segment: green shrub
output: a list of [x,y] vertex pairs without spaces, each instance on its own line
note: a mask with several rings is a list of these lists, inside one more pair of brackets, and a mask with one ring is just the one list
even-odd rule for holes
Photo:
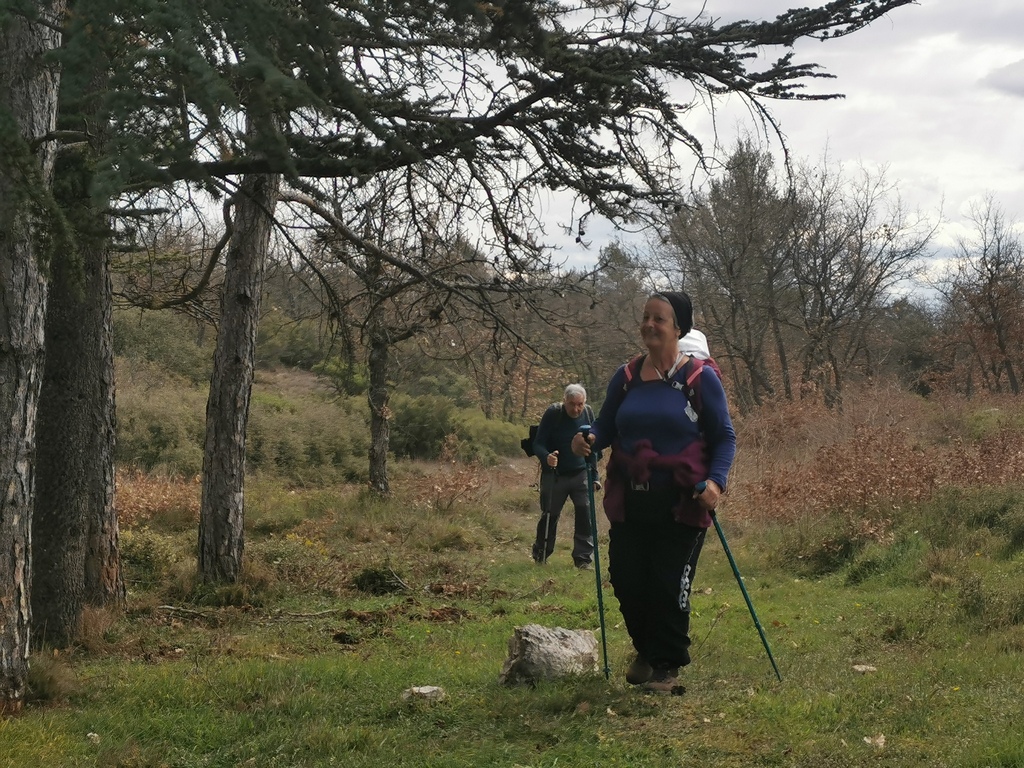
[[248,532],[262,536],[287,533],[300,526],[303,522],[322,519],[333,512],[337,497],[333,491],[319,490],[298,493],[266,480],[262,477],[255,477],[247,485],[246,508],[246,528]]
[[932,499],[909,513],[907,524],[912,524],[936,547],[978,548],[983,546],[987,549],[993,547],[1004,556],[1010,556],[1024,548],[1024,491],[1014,487],[981,487],[968,489],[960,488],[946,488]]
[[212,369],[215,335],[210,328],[190,317],[167,310],[158,311],[116,310],[112,316],[114,349],[115,355],[136,363],[143,362],[158,364],[161,368],[196,385],[208,382]]
[[359,591],[375,595],[382,595],[405,591],[408,587],[401,578],[391,568],[371,567],[362,570],[353,577],[352,586]]
[[117,440],[115,452],[116,461],[123,466],[136,466],[150,472],[160,467],[174,475],[190,476],[200,473],[202,468],[205,419],[206,393],[182,379],[164,377],[163,384],[153,387],[122,386],[118,400]]
[[260,319],[256,348],[256,364],[262,367],[271,367],[284,366],[306,370],[312,370],[324,357],[318,323],[314,320],[304,321],[297,321],[290,318],[282,312],[273,307]]
[[772,535],[780,539],[769,547],[769,561],[773,564],[801,575],[815,576],[838,572],[850,564],[871,540],[857,524],[856,520],[834,514],[810,518],[805,518],[794,524],[773,529]]
[[458,408],[469,408],[473,407],[476,391],[474,383],[467,377],[450,370],[445,372],[437,372],[411,376],[401,382],[399,389],[401,393],[412,397],[435,396],[448,399]]
[[420,459],[434,459],[438,457],[445,438],[454,431],[455,407],[449,399],[435,396],[412,398],[400,394],[391,400],[392,415],[390,429],[390,449],[396,456]]
[[[158,584],[174,572],[176,565],[192,556],[185,551],[183,537],[158,533],[147,527],[142,528],[125,530],[120,533],[120,553],[121,561],[126,573],[126,581],[138,583],[145,587],[151,587]],[[194,541],[189,537],[190,544],[194,549]]]
[[[322,542],[291,533],[251,542],[246,551],[247,562],[244,569],[248,580],[255,588],[266,588],[259,585],[277,585],[280,589],[290,584],[313,585],[323,580],[331,568],[328,553]],[[265,570],[271,574],[267,577],[259,577]]]
[[454,434],[459,442],[458,460],[492,466],[500,457],[515,456],[521,452],[520,442],[527,428],[506,422],[486,418],[477,408],[457,409],[452,401],[446,398],[428,395],[413,398],[399,394],[392,399],[391,450],[396,456],[428,460],[438,459],[447,436]]
[[264,391],[254,388],[251,399],[251,408],[264,410],[270,413],[285,413],[294,414],[297,410],[297,405],[281,393]]
[[920,579],[924,569],[923,561],[928,550],[927,542],[917,533],[898,537],[892,544],[884,545],[875,541],[867,545],[859,552],[846,574],[846,582],[850,585],[859,584],[871,578],[884,578],[888,584],[898,584],[911,583]]
[[368,378],[364,366],[350,364],[346,361],[336,356],[332,356],[315,365],[312,370],[329,381],[331,385],[337,392],[349,396],[364,394],[368,386]]
[[369,435],[364,415],[351,409],[315,396],[292,398],[259,393],[253,397],[247,437],[247,469],[304,484],[319,484],[343,481],[360,482],[366,477]]
[[994,408],[987,408],[982,410],[964,414],[962,429],[972,441],[982,439],[987,435],[995,432],[999,427],[999,410]]
[[459,412],[456,421],[456,433],[460,439],[463,452],[458,458],[463,461],[475,461],[487,465],[493,464],[500,457],[507,457],[521,455],[520,441],[527,433],[526,427],[492,419],[487,419],[479,409],[465,409]]
[[969,620],[969,627],[978,633],[999,629],[1024,625],[1024,597],[1019,588],[1019,571],[1015,568],[1008,572],[993,569],[981,559],[977,563],[978,570],[961,573],[956,603],[962,616]]

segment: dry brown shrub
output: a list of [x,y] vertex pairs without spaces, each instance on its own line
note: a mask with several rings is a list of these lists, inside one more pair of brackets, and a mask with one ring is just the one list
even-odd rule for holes
[[63,654],[56,651],[50,653],[33,653],[27,679],[26,701],[36,705],[43,703],[56,703],[63,702],[80,688],[79,680]]
[[863,532],[871,538],[885,538],[890,519],[899,512],[900,505],[929,500],[939,488],[999,485],[1016,480],[1024,470],[1024,431],[1005,425],[980,441],[965,434],[968,415],[988,407],[988,403],[954,398],[946,401],[925,400],[889,385],[864,387],[848,395],[841,410],[827,410],[819,403],[783,403],[766,406],[758,412],[737,420],[738,452],[729,494],[729,514],[767,521],[790,521],[809,515],[844,514],[871,529]]
[[201,496],[200,477],[195,477],[190,480],[147,474],[140,471],[119,469],[116,473],[116,503],[119,525],[126,527],[133,527],[150,521],[168,517],[186,518],[198,522]]
[[458,504],[479,502],[485,494],[486,489],[483,479],[484,469],[476,462],[467,463],[459,460],[459,441],[455,435],[448,435],[443,444],[437,470],[421,479],[418,485],[411,494],[414,506],[425,508],[440,512],[451,512]]
[[95,653],[106,650],[108,646],[107,635],[115,626],[120,618],[119,612],[112,608],[105,608],[86,606],[83,610],[78,642],[85,650]]

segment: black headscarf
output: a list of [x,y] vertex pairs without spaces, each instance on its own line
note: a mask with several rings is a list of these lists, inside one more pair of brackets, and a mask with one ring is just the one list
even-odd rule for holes
[[667,291],[652,294],[652,298],[657,298],[668,302],[672,307],[675,317],[675,324],[679,330],[680,338],[689,332],[693,325],[693,312],[691,299],[685,292]]

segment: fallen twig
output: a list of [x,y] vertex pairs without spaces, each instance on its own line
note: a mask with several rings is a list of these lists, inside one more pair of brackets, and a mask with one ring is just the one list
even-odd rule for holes
[[208,612],[198,611],[177,606],[167,605],[156,606],[158,610],[164,610],[170,612],[183,614],[205,619],[211,617],[212,612]]

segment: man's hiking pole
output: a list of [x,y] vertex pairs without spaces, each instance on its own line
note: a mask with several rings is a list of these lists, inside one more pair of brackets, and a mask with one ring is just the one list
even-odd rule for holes
[[[769,646],[766,636],[757,616],[753,605],[725,537],[714,510],[710,510],[710,514],[719,537],[745,601],[766,652],[777,677],[781,683],[782,678]],[[695,486],[695,493],[702,493],[706,486],[706,482],[702,481]]]
[[[610,679],[610,671],[608,660],[602,590],[602,581],[600,565],[597,521],[595,499],[595,485],[597,474],[597,468],[596,455],[592,453],[587,459],[588,494],[592,538],[594,543],[593,558],[598,605],[605,678]],[[590,436],[590,425],[582,425],[580,430],[585,440]]]
[[[549,555],[550,526],[552,511],[551,507],[553,499],[555,481],[557,477],[557,468],[552,468],[547,497],[547,504],[542,509],[542,513],[545,517],[545,529],[542,558],[541,563],[546,565]],[[542,505],[544,498],[543,488],[544,476],[544,469],[542,465],[540,481]]]
[[[546,565],[548,558],[548,547],[550,524],[550,506],[544,511],[545,519],[545,530],[541,563]],[[549,505],[550,503],[550,493],[549,495]]]

